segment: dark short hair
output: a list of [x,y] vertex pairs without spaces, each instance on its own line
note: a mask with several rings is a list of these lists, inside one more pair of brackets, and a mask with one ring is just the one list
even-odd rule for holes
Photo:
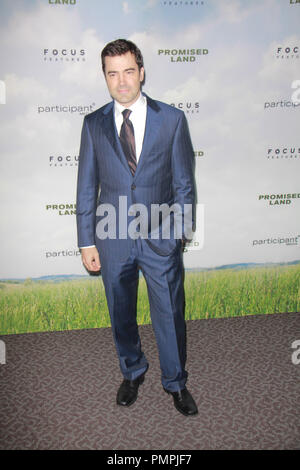
[[131,52],[135,57],[136,62],[138,66],[139,70],[143,67],[143,58],[140,49],[132,42],[128,40],[122,39],[118,39],[107,44],[104,48],[101,53],[102,67],[103,72],[105,73],[105,57],[110,56],[110,57],[122,55],[128,53],[126,52]]

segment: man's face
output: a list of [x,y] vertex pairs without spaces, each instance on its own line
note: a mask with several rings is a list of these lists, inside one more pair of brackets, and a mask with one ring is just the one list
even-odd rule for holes
[[125,107],[131,106],[137,99],[140,93],[140,85],[144,77],[144,68],[139,69],[134,56],[130,51],[122,55],[112,57],[108,56],[105,57],[105,78],[110,94],[114,99]]

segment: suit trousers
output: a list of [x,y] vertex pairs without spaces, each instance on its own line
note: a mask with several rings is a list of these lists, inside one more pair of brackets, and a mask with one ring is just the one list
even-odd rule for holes
[[164,388],[173,392],[184,389],[188,375],[185,369],[186,359],[186,326],[184,316],[184,304],[183,265],[181,241],[177,240],[176,247],[170,255],[162,256],[154,252],[149,245],[147,240],[139,238],[133,241],[130,255],[126,261],[109,261],[109,256],[104,256],[101,262],[101,269],[111,321],[114,340],[122,373],[126,379],[134,380],[148,369],[148,362],[142,349],[137,322],[137,296],[139,276],[139,269],[143,274],[146,282],[149,299],[151,320],[158,348],[161,372],[161,381]]

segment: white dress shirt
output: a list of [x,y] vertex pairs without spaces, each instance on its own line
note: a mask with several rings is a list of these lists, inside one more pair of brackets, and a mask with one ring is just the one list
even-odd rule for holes
[[[122,113],[126,108],[132,111],[129,118],[133,125],[134,131],[136,150],[136,157],[138,163],[142,149],[144,137],[146,121],[147,111],[147,101],[145,96],[141,92],[139,98],[129,107],[125,107],[115,100],[114,103],[114,114],[118,135],[120,135],[120,132],[123,121],[123,117]],[[83,248],[94,247],[95,245],[80,247]]]
[[120,136],[120,132],[123,121],[123,117],[122,113],[126,108],[132,111],[129,118],[133,125],[134,131],[136,150],[136,157],[138,163],[141,152],[143,143],[145,129],[147,109],[147,101],[145,96],[141,92],[139,97],[135,103],[129,107],[125,107],[116,101],[114,102],[115,106],[114,109],[115,121],[118,133]]

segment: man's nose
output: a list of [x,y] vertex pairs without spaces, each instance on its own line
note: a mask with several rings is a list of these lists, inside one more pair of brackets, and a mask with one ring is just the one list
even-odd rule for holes
[[124,74],[120,74],[119,77],[119,85],[121,86],[126,84],[125,74],[124,76]]

